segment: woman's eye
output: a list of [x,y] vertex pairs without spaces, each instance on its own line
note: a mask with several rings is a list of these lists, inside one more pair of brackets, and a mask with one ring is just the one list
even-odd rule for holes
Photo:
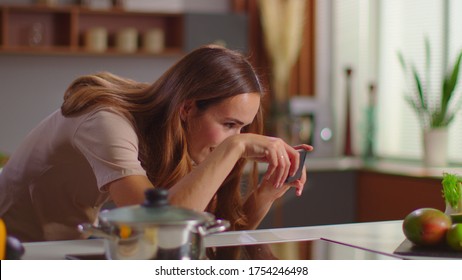
[[224,126],[230,129],[231,129],[237,126],[236,125],[235,123],[225,123]]

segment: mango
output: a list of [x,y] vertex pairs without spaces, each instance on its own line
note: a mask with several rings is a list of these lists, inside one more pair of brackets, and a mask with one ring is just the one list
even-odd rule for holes
[[445,243],[447,230],[451,227],[452,223],[451,218],[441,211],[433,208],[421,208],[413,211],[406,216],[402,226],[403,232],[407,239],[416,245],[427,246],[433,246]]

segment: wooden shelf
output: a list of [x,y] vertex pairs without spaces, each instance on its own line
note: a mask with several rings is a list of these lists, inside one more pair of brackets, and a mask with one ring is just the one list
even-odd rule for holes
[[177,48],[165,49],[162,53],[154,54],[146,52],[141,50],[135,53],[128,53],[120,52],[112,48],[111,48],[104,52],[91,52],[84,49],[85,48],[72,49],[69,47],[55,47],[44,46],[40,47],[22,47],[8,48],[4,47],[0,48],[0,54],[17,55],[27,55],[36,56],[45,55],[49,55],[82,56],[90,56],[113,57],[175,57],[182,54],[184,52],[182,50]]
[[[125,11],[120,9],[102,10],[93,10],[76,6],[64,6],[50,7],[42,5],[0,5],[0,53],[19,54],[60,54],[83,55],[115,55],[168,56],[181,54],[183,50],[184,15],[180,13],[158,13]],[[85,49],[84,35],[87,30],[94,27],[102,27],[108,31],[108,48],[106,52],[98,53],[90,52]],[[115,47],[115,34],[119,30],[126,27],[135,28],[138,32],[138,51],[134,53],[119,53]],[[154,54],[142,51],[140,38],[144,32],[153,28],[158,28],[164,31],[165,48],[163,52]]]

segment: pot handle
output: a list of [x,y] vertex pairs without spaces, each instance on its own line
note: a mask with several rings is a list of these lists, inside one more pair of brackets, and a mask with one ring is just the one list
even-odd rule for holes
[[229,228],[231,226],[230,225],[229,221],[220,219],[217,219],[204,226],[199,227],[199,231],[201,235],[205,236],[206,235],[222,232],[223,232]]
[[105,232],[101,227],[97,227],[91,224],[87,223],[82,223],[84,224],[79,224],[78,227],[79,232],[89,234],[92,236],[105,238],[106,239],[113,240],[117,239],[115,237]]

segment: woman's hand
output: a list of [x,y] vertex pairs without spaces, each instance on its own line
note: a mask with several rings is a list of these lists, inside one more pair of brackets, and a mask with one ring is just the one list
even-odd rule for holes
[[276,188],[269,180],[265,179],[264,178],[258,187],[249,197],[245,203],[245,208],[249,221],[249,229],[256,229],[260,223],[266,215],[271,207],[274,201],[281,197],[292,187],[296,189],[296,195],[299,196],[302,194],[304,186],[307,180],[306,167],[303,167],[303,170],[301,178],[289,184],[284,184],[280,187]]
[[[252,160],[268,163],[268,168],[263,178],[267,181],[266,184],[271,183],[276,188],[282,188],[287,177],[295,174],[298,168],[300,159],[297,149],[304,149],[310,152],[314,147],[304,144],[293,147],[284,142],[282,139],[254,134],[241,134],[239,135],[233,136],[231,141],[237,140],[243,142],[244,151],[242,157]],[[294,181],[291,185],[297,185]]]
[[263,201],[267,201],[271,203],[277,199],[283,196],[289,189],[294,188],[297,196],[301,196],[304,188],[304,186],[307,180],[306,167],[303,167],[303,170],[301,178],[297,180],[290,183],[285,183],[280,187],[274,187],[267,179],[263,179],[259,186],[257,190],[257,196]]

